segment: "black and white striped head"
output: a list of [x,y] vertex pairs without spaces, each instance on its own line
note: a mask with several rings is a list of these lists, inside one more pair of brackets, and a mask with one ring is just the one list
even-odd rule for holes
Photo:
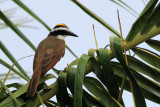
[[65,40],[63,39],[67,36],[70,36],[79,37],[71,31],[65,24],[57,24],[51,31],[48,36],[55,36],[60,39]]

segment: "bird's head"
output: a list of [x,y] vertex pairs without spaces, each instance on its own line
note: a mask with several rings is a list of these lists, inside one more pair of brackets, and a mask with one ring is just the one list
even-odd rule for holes
[[71,31],[65,24],[57,24],[51,31],[48,36],[54,36],[58,38],[63,40],[63,39],[68,36],[79,37]]

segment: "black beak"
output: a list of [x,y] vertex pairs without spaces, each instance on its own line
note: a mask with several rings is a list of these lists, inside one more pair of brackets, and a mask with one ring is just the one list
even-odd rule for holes
[[68,34],[69,36],[78,37],[77,35],[70,31],[69,33],[68,31]]

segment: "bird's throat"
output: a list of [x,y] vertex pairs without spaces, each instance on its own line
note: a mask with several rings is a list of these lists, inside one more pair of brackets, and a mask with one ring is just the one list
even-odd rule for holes
[[59,39],[64,40],[66,36],[64,35],[57,35],[56,37]]

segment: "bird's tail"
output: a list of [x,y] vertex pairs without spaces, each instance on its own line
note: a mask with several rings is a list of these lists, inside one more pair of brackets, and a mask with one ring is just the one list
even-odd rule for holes
[[35,70],[30,81],[30,83],[28,87],[28,89],[26,93],[26,95],[27,97],[32,96],[34,96],[37,89],[38,83],[41,76],[41,71],[39,70]]

